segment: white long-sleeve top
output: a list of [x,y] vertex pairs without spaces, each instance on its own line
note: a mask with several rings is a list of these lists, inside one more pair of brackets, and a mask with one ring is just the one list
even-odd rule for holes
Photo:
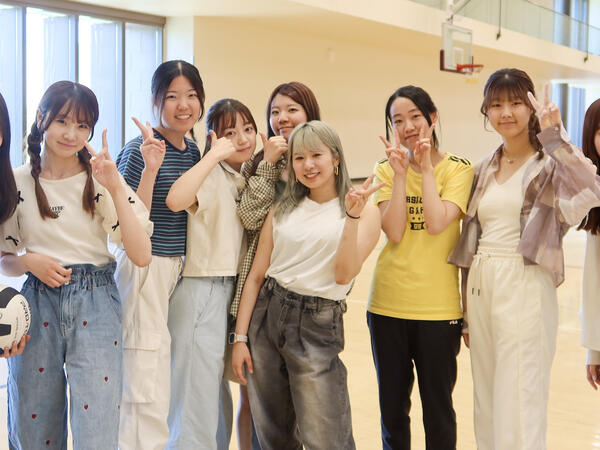
[[588,349],[587,364],[600,364],[600,236],[587,233],[583,273],[582,298],[582,307],[580,312],[580,316],[582,331],[582,345]]

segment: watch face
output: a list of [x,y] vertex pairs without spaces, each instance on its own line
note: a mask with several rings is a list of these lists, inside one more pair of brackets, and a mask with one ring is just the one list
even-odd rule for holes
[[234,344],[235,337],[235,333],[234,332],[230,332],[228,336],[228,343],[230,344]]

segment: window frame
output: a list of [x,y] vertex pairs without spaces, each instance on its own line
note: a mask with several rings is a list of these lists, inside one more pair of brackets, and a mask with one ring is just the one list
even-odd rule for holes
[[161,58],[164,62],[165,48],[165,31],[166,17],[129,11],[113,8],[81,3],[65,0],[0,0],[1,4],[21,8],[21,35],[17,37],[21,42],[22,49],[21,56],[22,71],[21,76],[22,89],[21,108],[22,119],[20,139],[26,136],[28,128],[27,115],[27,51],[26,43],[27,37],[26,25],[27,21],[27,8],[35,8],[58,13],[67,14],[74,17],[75,25],[75,80],[79,82],[79,19],[81,15],[120,23],[121,29],[121,65],[122,69],[121,80],[121,147],[125,144],[125,112],[126,50],[126,23],[132,23],[151,26],[160,27],[161,43]]

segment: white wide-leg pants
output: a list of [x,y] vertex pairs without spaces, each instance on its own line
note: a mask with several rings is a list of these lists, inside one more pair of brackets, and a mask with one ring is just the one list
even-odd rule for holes
[[114,251],[117,260],[116,281],[123,304],[123,394],[120,411],[119,450],[164,450],[169,440],[169,431],[167,422],[170,394],[171,341],[167,324],[169,298],[175,287],[182,268],[182,257],[164,257],[153,255],[151,264],[142,268],[135,266],[120,248]]
[[467,307],[474,392],[474,424],[478,450],[546,450],[547,409],[551,368],[555,352],[558,323],[558,309],[556,291],[550,272],[537,265],[525,265],[522,256],[510,250],[480,248],[470,268],[467,287]]

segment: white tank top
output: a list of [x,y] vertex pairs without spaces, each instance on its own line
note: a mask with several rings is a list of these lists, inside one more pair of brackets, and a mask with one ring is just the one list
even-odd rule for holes
[[479,242],[480,247],[509,249],[516,250],[520,240],[520,215],[524,200],[523,177],[527,161],[507,180],[502,184],[498,184],[493,176],[481,199],[477,213],[482,230]]
[[344,226],[345,220],[337,197],[323,204],[315,202],[305,197],[295,209],[279,220],[274,217],[273,226],[273,249],[267,275],[273,278],[283,287],[301,295],[317,296],[333,300],[343,300],[350,288],[351,284],[340,285],[335,282],[334,267],[334,258]]

